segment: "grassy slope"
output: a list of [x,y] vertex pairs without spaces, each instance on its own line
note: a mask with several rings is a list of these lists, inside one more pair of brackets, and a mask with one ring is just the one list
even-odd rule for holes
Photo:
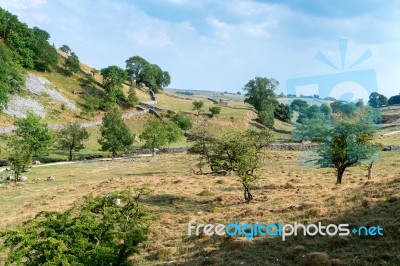
[[[141,254],[131,258],[140,265],[162,265],[170,261],[188,265],[220,265],[297,265],[307,253],[318,251],[327,253],[331,259],[335,259],[335,265],[365,265],[395,265],[400,263],[398,233],[400,221],[397,217],[400,210],[400,177],[393,165],[400,165],[399,152],[383,153],[382,162],[373,168],[373,179],[369,181],[365,178],[366,169],[357,166],[346,171],[343,184],[339,187],[334,184],[335,179],[333,171],[329,169],[306,169],[298,166],[297,158],[301,153],[288,151],[270,151],[257,187],[254,191],[255,201],[249,205],[242,202],[242,187],[233,176],[220,177],[195,175],[190,172],[196,162],[195,157],[183,154],[172,155],[160,155],[156,157],[119,161],[36,167],[29,174],[30,178],[44,178],[49,175],[55,176],[55,181],[40,181],[10,186],[7,190],[0,190],[0,199],[3,203],[0,212],[0,228],[14,226],[41,210],[63,210],[90,192],[103,194],[118,188],[148,186],[155,191],[141,200],[145,206],[153,211],[149,241],[141,245]],[[274,223],[281,221],[285,223],[301,222],[306,224],[320,221],[324,224],[335,223],[349,223],[353,226],[368,225],[379,225],[384,228],[385,237],[292,237],[284,242],[277,238],[266,238],[258,237],[250,241],[240,238],[214,237],[187,237],[187,223],[192,219],[197,219],[196,224],[203,223],[255,222]],[[302,208],[292,208],[298,204]]]

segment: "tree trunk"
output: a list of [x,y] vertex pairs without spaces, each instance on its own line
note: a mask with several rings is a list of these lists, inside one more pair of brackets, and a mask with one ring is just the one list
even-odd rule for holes
[[242,183],[244,187],[244,197],[246,202],[249,203],[252,199],[253,201],[253,197],[248,186],[244,183]]
[[367,166],[368,172],[368,179],[371,179],[372,175],[372,171],[373,163],[372,162]]
[[347,163],[343,164],[344,165],[338,167],[337,170],[337,180],[336,184],[341,184],[343,175],[345,171],[346,168],[351,165],[350,163]]
[[116,156],[116,151],[114,149],[112,152],[112,158],[115,158]]
[[70,149],[69,154],[69,161],[72,161],[73,158],[72,149]]
[[152,156],[155,156],[156,152],[155,153],[155,148],[152,148]]

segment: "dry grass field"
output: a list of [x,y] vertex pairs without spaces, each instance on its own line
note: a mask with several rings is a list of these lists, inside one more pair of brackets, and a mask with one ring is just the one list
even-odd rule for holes
[[[197,157],[186,154],[163,154],[153,157],[129,158],[112,161],[90,162],[56,165],[45,165],[33,168],[26,174],[30,181],[26,183],[12,184],[0,189],[0,229],[15,227],[42,210],[64,210],[90,193],[101,194],[128,187],[150,187],[154,192],[141,198],[142,204],[152,212],[149,240],[141,245],[140,254],[131,257],[132,262],[142,265],[295,265],[306,261],[316,262],[320,265],[400,265],[398,236],[400,232],[400,152],[384,152],[380,163],[373,167],[373,177],[370,181],[365,178],[366,169],[361,166],[350,168],[345,174],[342,185],[336,186],[333,169],[317,169],[303,168],[298,165],[299,152],[287,151],[267,151],[261,177],[254,192],[255,200],[249,204],[244,203],[241,185],[234,176],[193,175]],[[196,219],[196,223],[226,224],[236,221],[242,223],[254,223],[258,221],[265,223],[290,223],[297,222],[306,224],[320,222],[324,224],[335,223],[348,223],[355,226],[368,225],[379,225],[384,228],[384,236],[366,237],[350,236],[346,237],[296,236],[283,241],[278,237],[256,237],[248,242],[243,237],[197,236],[187,236],[188,221]],[[55,181],[44,181],[48,175],[54,175]]]

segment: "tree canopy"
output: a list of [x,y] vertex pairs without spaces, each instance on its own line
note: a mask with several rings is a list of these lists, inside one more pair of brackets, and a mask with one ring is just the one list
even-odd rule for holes
[[143,58],[139,56],[133,56],[126,60],[126,70],[130,79],[132,83],[136,83],[138,85],[143,84],[151,89],[155,92],[158,92],[169,85],[171,81],[171,77],[167,71],[163,71],[158,65],[149,63],[148,61]]
[[89,138],[89,134],[86,129],[82,127],[77,122],[75,123],[69,123],[64,126],[58,133],[58,136],[59,148],[63,150],[68,150],[69,152],[69,160],[72,161],[73,157],[73,151],[78,151],[84,148],[84,146],[83,141],[88,139]]

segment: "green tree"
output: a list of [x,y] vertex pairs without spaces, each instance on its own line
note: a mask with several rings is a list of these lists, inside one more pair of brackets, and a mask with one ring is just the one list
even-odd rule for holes
[[128,105],[131,107],[133,107],[139,103],[139,99],[136,93],[136,89],[132,86],[131,86],[128,93]]
[[139,84],[143,83],[143,84],[151,89],[155,92],[159,92],[165,87],[169,85],[171,81],[171,77],[167,71],[163,71],[158,65],[149,63],[148,61],[143,58],[139,56],[133,56],[126,60],[126,70],[130,79],[132,84],[134,83]]
[[302,120],[302,124],[298,125],[293,131],[293,137],[295,141],[305,141],[322,142],[325,138],[331,128],[329,121],[320,119],[309,119],[307,118]]
[[292,109],[287,105],[282,103],[278,103],[275,108],[274,113],[274,117],[275,117],[280,120],[285,122],[289,122],[292,116]]
[[197,111],[197,116],[199,116],[202,111],[203,105],[204,107],[204,102],[202,101],[193,101],[192,103],[193,107],[193,110]]
[[275,95],[274,91],[277,87],[279,83],[274,79],[270,79],[263,77],[257,77],[251,80],[244,86],[243,90],[246,91],[246,97],[245,102],[253,105],[256,110],[260,112],[266,109],[266,107],[271,105],[275,108],[277,106],[278,102]]
[[290,107],[292,110],[297,111],[301,113],[302,113],[309,107],[308,102],[300,99],[296,99],[291,102]]
[[31,164],[32,160],[32,153],[29,146],[22,139],[15,137],[11,137],[8,142],[9,151],[9,155],[8,160],[11,167],[11,169],[14,173],[14,180],[15,182],[19,181],[20,176],[24,169],[25,169]]
[[68,123],[58,132],[58,136],[59,148],[63,150],[68,150],[69,152],[69,160],[72,161],[73,157],[73,151],[78,151],[83,149],[84,147],[83,141],[88,139],[89,138],[89,134],[86,129],[80,126],[79,123]]
[[110,66],[106,68],[105,68],[100,71],[102,76],[103,76],[103,87],[104,87],[107,94],[106,100],[108,101],[110,106],[111,106],[117,102],[117,100],[125,100],[125,96],[122,90],[123,86],[123,82],[127,79],[127,72],[121,68],[117,66]]
[[258,119],[261,124],[267,127],[272,128],[274,125],[274,111],[272,106],[266,107],[268,106],[264,107],[264,110],[260,111],[258,115]]
[[64,52],[69,55],[72,51],[70,47],[69,46],[64,44],[65,45],[63,45],[58,49],[63,52]]
[[103,265],[130,265],[128,257],[139,252],[138,245],[146,240],[149,231],[147,223],[149,218],[149,213],[139,202],[139,195],[149,193],[149,189],[140,189],[135,196],[129,191],[117,191],[104,196],[100,195],[95,197],[91,195],[84,198],[83,204],[77,204],[64,212],[42,211],[33,218],[28,220],[21,227],[0,231],[1,245],[1,250],[8,250],[5,265],[24,265],[28,266],[39,265],[86,265],[90,266]]
[[130,131],[128,127],[124,122],[116,108],[113,108],[104,116],[102,124],[100,128],[101,136],[99,142],[102,147],[103,151],[112,151],[112,157],[116,156],[118,151],[122,151],[127,149],[132,145],[134,137]]
[[4,44],[0,43],[0,63],[1,61],[0,68],[0,112],[7,106],[9,99],[9,95],[24,88],[25,80],[23,74],[24,72],[21,66],[16,62],[17,60],[15,56],[11,50]]
[[385,105],[388,105],[388,98],[383,95],[376,92],[374,92],[370,94],[368,103],[369,103],[370,106],[374,108],[379,108]]
[[396,104],[400,104],[400,94],[398,95],[396,95],[389,98],[388,103],[388,104],[392,105]]
[[80,65],[79,59],[77,55],[73,52],[71,52],[71,53],[68,57],[65,62],[65,67],[69,75],[70,75],[73,73],[77,73],[81,70]]
[[26,144],[30,152],[35,156],[39,156],[48,155],[50,146],[52,145],[54,139],[54,135],[49,129],[47,124],[42,121],[41,117],[36,115],[32,113],[27,113],[26,118],[22,118],[16,119],[15,124],[17,128],[15,131],[16,135]]
[[328,132],[318,152],[320,157],[318,162],[321,167],[335,167],[337,179],[337,184],[341,183],[344,172],[348,167],[359,164],[364,161],[369,159],[378,152],[376,145],[372,143],[373,138],[376,130],[370,119],[365,118],[355,122],[340,122],[334,125],[333,129]]
[[165,129],[167,133],[166,136],[166,137],[168,145],[169,147],[171,143],[176,142],[180,140],[182,136],[182,131],[179,127],[178,125],[171,121],[166,126],[165,124]]
[[36,39],[36,44],[33,50],[35,55],[34,58],[34,66],[36,70],[43,71],[50,71],[56,67],[58,62],[58,54],[55,48],[48,43],[48,41],[50,38],[50,34],[47,32],[37,27],[33,27],[33,33]]
[[181,113],[178,113],[172,117],[171,120],[176,124],[183,130],[185,131],[191,129],[192,127],[192,122],[188,117]]
[[162,147],[164,145],[168,142],[168,133],[165,126],[162,121],[155,117],[150,117],[146,122],[144,129],[140,136],[141,139],[145,140],[145,144],[144,144],[143,148],[147,148],[152,149],[152,153],[154,157],[155,154],[155,149],[158,148]]
[[209,110],[211,114],[211,117],[213,117],[218,114],[220,114],[221,110],[221,107],[217,106],[212,106],[214,107],[210,107]]
[[264,153],[263,148],[269,145],[271,138],[270,132],[266,131],[257,131],[252,130],[244,132],[229,132],[221,137],[211,136],[203,132],[196,138],[192,138],[195,142],[190,152],[197,154],[201,154],[199,166],[202,167],[204,163],[209,165],[213,173],[218,174],[228,174],[234,172],[243,186],[244,190],[244,197],[245,201],[249,202],[254,198],[250,190],[254,187],[254,183],[259,177],[259,171]]

